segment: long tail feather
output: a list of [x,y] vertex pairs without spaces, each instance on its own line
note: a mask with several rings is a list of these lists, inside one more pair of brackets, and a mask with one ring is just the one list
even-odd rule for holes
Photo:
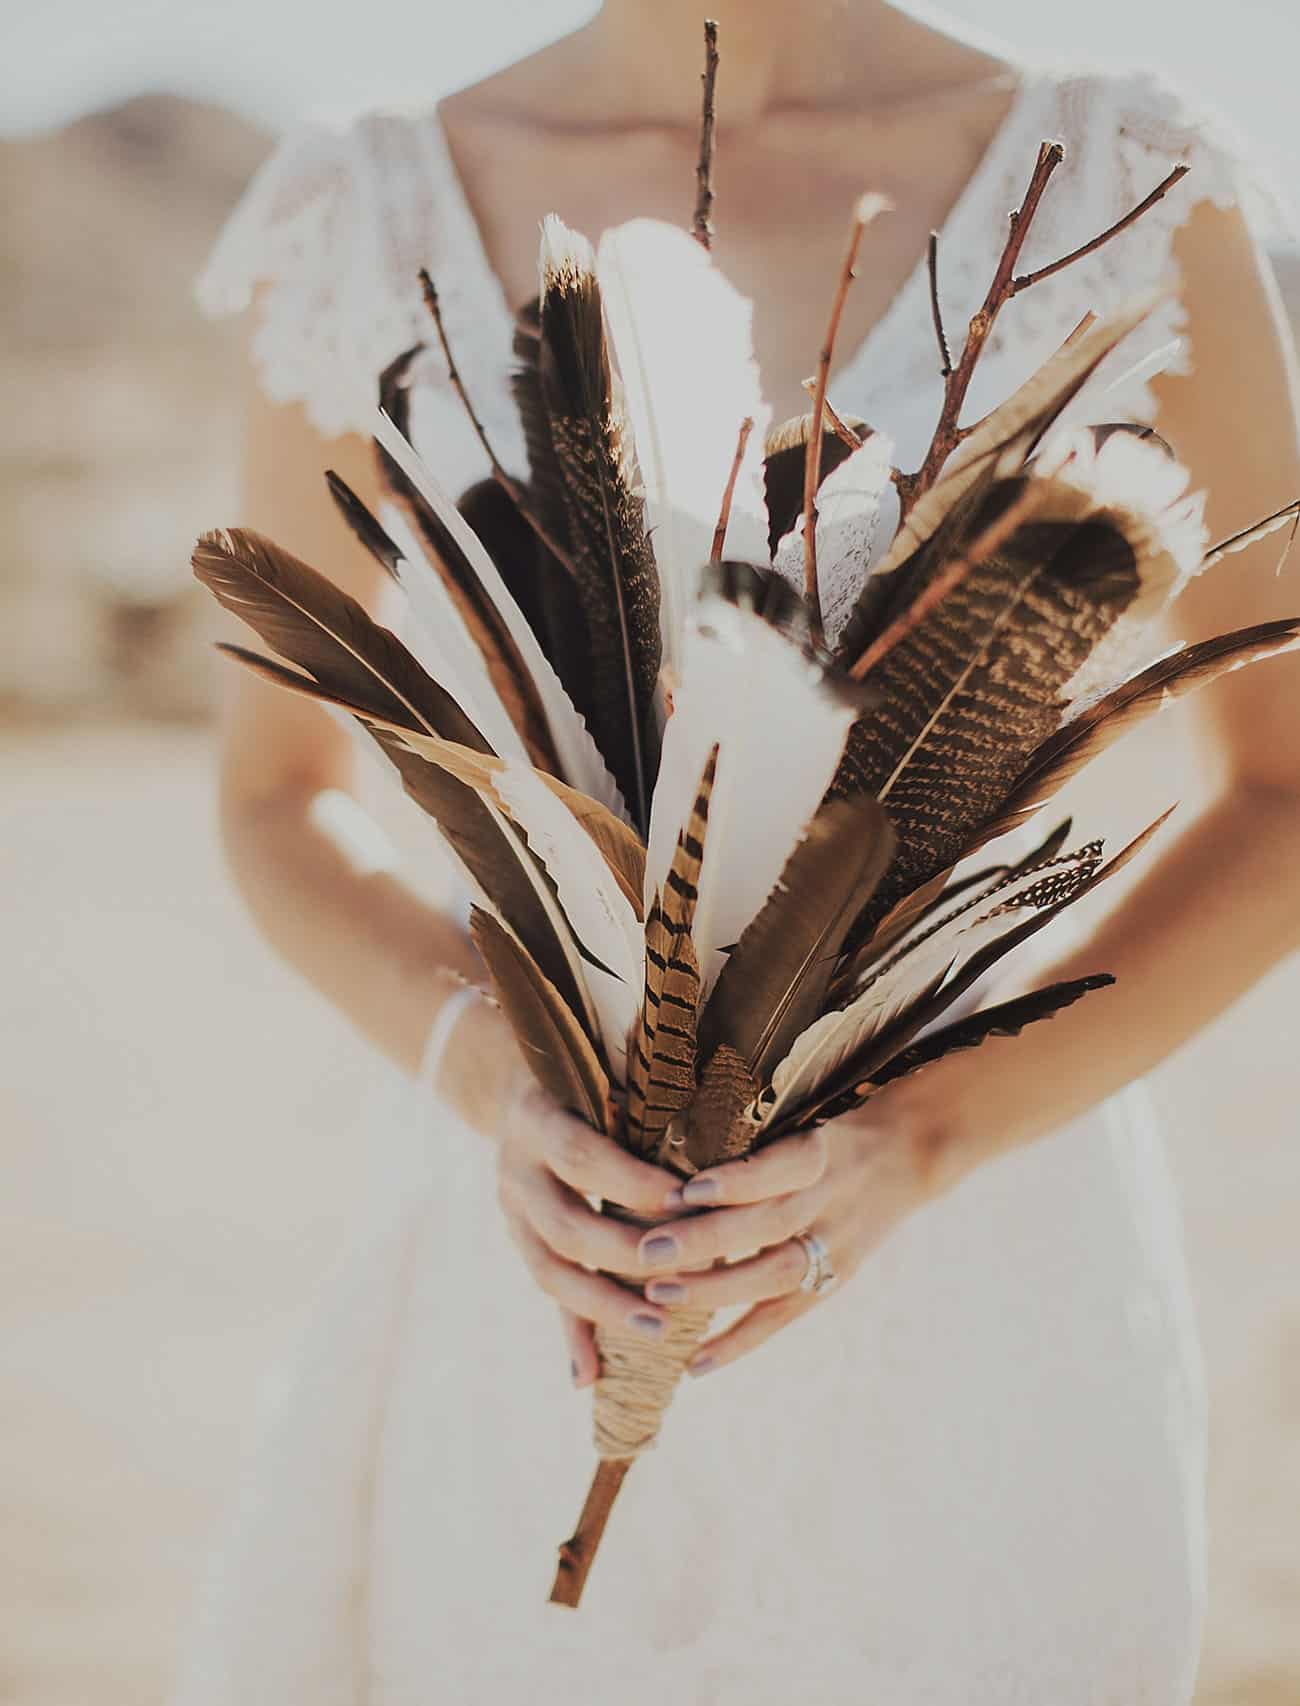
[[659,1151],[671,1120],[689,1103],[696,1090],[697,1022],[701,991],[700,971],[691,932],[694,921],[719,749],[714,745],[707,758],[689,816],[682,826],[662,890],[655,892],[647,918],[645,937],[645,972],[642,1005],[629,1048],[626,1117],[629,1141],[640,1154],[653,1155]]
[[593,1048],[581,1025],[510,928],[480,908],[473,908],[470,919],[471,935],[490,973],[499,1002],[523,1046],[526,1059],[542,1087],[558,1101],[601,1132],[609,1128],[609,1086]]
[[584,611],[589,642],[593,732],[640,826],[646,825],[657,764],[658,726],[654,702],[661,658],[658,574],[646,527],[635,451],[616,395],[605,336],[601,293],[589,244],[551,215],[543,224],[538,373],[568,517],[567,539],[578,599]]

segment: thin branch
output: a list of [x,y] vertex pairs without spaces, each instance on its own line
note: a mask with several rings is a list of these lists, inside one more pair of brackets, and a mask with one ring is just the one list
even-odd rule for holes
[[611,1510],[631,1463],[632,1459],[600,1459],[574,1534],[560,1546],[558,1563],[549,1603],[577,1607]]
[[[824,399],[823,404],[826,425],[830,427],[837,437],[852,451],[860,448],[864,440],[837,412],[828,399]],[[811,396],[815,397],[817,381],[814,375],[802,381],[802,386]]]
[[521,515],[537,537],[558,560],[572,571],[573,565],[570,555],[561,543],[554,539],[532,507],[527,492],[513,478],[500,462],[472,403],[455,362],[446,331],[436,288],[429,272],[422,267],[418,274],[426,306],[432,318],[447,365],[450,382],[462,404],[472,427],[488,459],[493,475],[515,504]]
[[755,422],[751,416],[746,416],[742,422],[713,537],[710,555],[710,562],[719,562],[722,558],[726,532],[732,505],[734,490],[749,438]]
[[711,218],[714,196],[712,185],[715,113],[714,100],[718,63],[717,38],[718,26],[716,20],[706,19],[704,25],[706,58],[705,69],[701,76],[703,91],[701,135],[696,175],[697,181],[697,196],[693,219],[692,234],[706,251],[710,249],[713,233]]
[[1187,163],[1179,163],[1154,190],[1124,216],[1095,238],[1052,263],[1027,274],[1021,275],[1012,281],[1009,292],[1011,297],[1056,274],[1097,250],[1139,219],[1166,195],[1191,169]]
[[941,415],[924,462],[915,475],[905,477],[898,483],[903,519],[921,495],[933,484],[949,455],[960,441],[959,417],[975,370],[1000,311],[1009,295],[1019,257],[1049,180],[1065,156],[1060,142],[1042,142],[1034,169],[1020,207],[1011,215],[1009,233],[986,297],[971,320],[959,360],[946,377]]
[[810,430],[805,447],[804,478],[804,583],[814,641],[821,641],[822,629],[816,558],[816,498],[825,416],[826,393],[834,344],[849,287],[855,275],[856,260],[863,233],[869,223],[890,205],[879,195],[863,195],[855,205],[849,239],[832,306],[827,333],[819,356]]
[[928,245],[927,260],[932,318],[941,360],[941,376],[946,382],[952,374],[952,359],[943,321],[939,297],[938,278],[938,260],[939,232],[931,231]]
[[901,615],[888,625],[851,667],[849,673],[854,679],[861,680],[977,567],[1001,548],[1016,530],[1040,508],[1051,494],[1050,482],[1030,479],[1019,497],[962,552],[950,559],[944,568]]

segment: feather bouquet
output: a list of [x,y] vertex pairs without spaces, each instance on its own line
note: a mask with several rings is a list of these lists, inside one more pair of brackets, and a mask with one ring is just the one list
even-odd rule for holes
[[[589,244],[552,215],[542,227],[540,296],[517,318],[515,388],[529,455],[527,484],[508,476],[483,438],[495,475],[456,502],[413,448],[408,429],[410,351],[383,374],[374,436],[391,503],[382,523],[333,475],[329,487],[346,521],[408,597],[415,633],[409,648],[318,572],[251,531],[207,533],[193,554],[196,574],[276,655],[224,648],[261,676],[351,714],[378,743],[457,858],[475,898],[470,926],[497,995],[541,1084],[593,1127],[683,1176],[857,1107],[893,1079],[990,1037],[1014,1035],[1111,980],[1101,973],[956,1016],[956,1004],[992,967],[1120,869],[1158,825],[1113,857],[1057,827],[1030,853],[954,874],[974,852],[1027,822],[1090,759],[1177,695],[1297,642],[1300,620],[1266,623],[1131,666],[1135,647],[1189,575],[1297,513],[1295,506],[1209,552],[1183,470],[1144,428],[1062,428],[1061,417],[1102,362],[1151,312],[1150,300],[1082,328],[1015,394],[973,429],[958,425],[971,375],[1001,306],[1046,273],[1016,276],[1020,248],[1061,149],[1045,143],[990,291],[955,362],[934,312],[946,392],[932,447],[919,471],[897,470],[886,437],[836,413],[826,398],[831,346],[871,204],[858,206],[807,416],[771,427],[749,341],[749,306],[716,271],[707,247],[714,51],[711,39],[695,233],[638,219]],[[575,1533],[562,1547],[552,1599],[576,1605],[627,1466],[650,1445],[708,1316],[682,1308],[660,1342],[601,1328],[594,1409],[598,1469]],[[847,586],[852,594],[824,621],[821,589]],[[1178,182],[1180,167],[1153,194],[1095,248]],[[424,280],[434,324],[446,347],[432,281]]]

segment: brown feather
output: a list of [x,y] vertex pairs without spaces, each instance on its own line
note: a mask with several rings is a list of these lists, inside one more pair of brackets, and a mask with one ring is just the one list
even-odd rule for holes
[[1073,887],[1063,900],[1030,913],[1024,921],[975,953],[940,987],[924,992],[888,1029],[873,1036],[863,1050],[848,1059],[818,1087],[816,1095],[764,1133],[765,1137],[828,1119],[857,1106],[869,1094],[876,1075],[1003,958],[1132,861],[1170,817],[1171,807],[1091,876]]
[[[403,744],[409,735],[434,735],[483,754],[489,749],[475,725],[390,632],[375,623],[359,604],[310,567],[253,531],[235,529],[203,535],[193,552],[194,573],[224,605],[253,628],[268,646],[309,676],[309,680],[236,648],[230,648],[242,663],[292,689],[343,707],[359,717],[397,768],[408,794],[436,820],[452,849],[480,887],[501,906],[544,971],[581,1011],[580,993],[570,968],[570,955],[535,887],[546,878],[515,830],[502,826],[473,790]],[[528,859],[536,878],[522,867]]]
[[642,1008],[629,1042],[627,1074],[627,1133],[630,1147],[643,1155],[657,1153],[671,1119],[690,1101],[696,1086],[696,1031],[700,992],[699,967],[690,933],[696,906],[718,750],[716,744],[709,753],[687,824],[681,829],[662,892],[654,897],[646,927],[646,965]]
[[669,1154],[680,1153],[693,1172],[742,1157],[755,1146],[760,1129],[754,1106],[759,1084],[739,1053],[724,1043],[715,1051],[702,1071],[700,1086],[683,1117],[670,1128],[665,1147]]
[[470,933],[492,978],[495,992],[539,1084],[559,1102],[601,1132],[608,1130],[609,1085],[594,1049],[581,1024],[511,929],[477,906],[471,910]]
[[847,932],[865,906],[894,854],[894,835],[885,813],[869,795],[823,804],[787,862],[778,885],[733,949],[708,999],[700,1026],[701,1051],[707,1056],[724,1043],[736,1051],[760,1083],[820,1011]]
[[588,244],[549,218],[543,234],[543,285],[539,315],[537,377],[562,481],[568,528],[566,536],[578,599],[584,612],[590,645],[587,667],[591,686],[590,727],[639,827],[645,831],[658,759],[658,728],[654,700],[661,659],[658,574],[646,527],[635,453],[616,393],[604,332],[602,303]]
[[1113,975],[1102,973],[1053,984],[988,1008],[937,1030],[894,1056],[870,1081],[873,1089],[915,1072],[953,1052],[978,1046],[991,1037],[1015,1037],[1027,1026],[1052,1017],[1090,992],[1115,984]]
[[[1163,554],[1152,564],[1144,522],[1128,530],[1123,517],[1079,524],[1080,492],[1053,481],[1052,503],[1067,519],[1056,519],[1050,508],[1016,531],[1001,550],[978,565],[885,656],[871,673],[882,703],[853,725],[833,793],[870,792],[884,804],[899,836],[898,858],[850,940],[860,942],[898,901],[966,853],[971,832],[1002,803],[1034,748],[1058,728],[1064,709],[1063,690],[1124,613],[1144,598],[1149,574],[1164,585],[1170,570]],[[1016,480],[997,483],[969,521],[973,533],[979,533],[1022,487]]]
[[1288,619],[1256,625],[1184,647],[1157,661],[1084,708],[1038,746],[995,815],[980,831],[971,850],[1019,826],[1073,777],[1127,731],[1177,699],[1233,669],[1294,648],[1300,640],[1300,619]]

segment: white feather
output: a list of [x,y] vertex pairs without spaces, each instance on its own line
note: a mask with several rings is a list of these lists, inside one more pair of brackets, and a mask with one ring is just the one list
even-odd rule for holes
[[503,620],[541,698],[551,736],[564,771],[564,779],[627,820],[627,813],[616,785],[596,745],[487,552],[446,491],[384,411],[377,408],[374,420],[375,436],[434,511],[462,551]]
[[398,573],[411,621],[404,626],[403,639],[422,666],[451,695],[500,757],[528,760],[526,747],[492,682],[482,656],[442,578],[397,506],[385,503],[380,509],[380,520],[405,559]]
[[[899,520],[898,494],[891,478],[894,446],[884,433],[873,433],[823,480],[817,495],[817,579],[826,642],[833,647],[853,609],[872,563],[887,550]],[[804,520],[801,514],[794,529],[778,543],[773,568],[802,595],[804,588]]]
[[726,961],[722,950],[734,944],[767,899],[836,772],[853,715],[853,707],[827,687],[817,666],[759,616],[715,596],[701,600],[687,632],[682,675],[666,730],[652,809],[646,866],[646,909],[664,882],[680,829],[688,820],[707,755],[715,741],[720,747],[692,933],[706,991]]
[[736,482],[725,545],[727,555],[761,564],[769,560],[761,451],[772,411],[763,400],[751,339],[752,304],[723,277],[700,244],[679,227],[651,219],[637,219],[608,230],[599,241],[596,266],[608,331],[644,485],[647,519],[659,572],[664,663],[680,676],[683,640],[703,566],[707,561],[742,421],[748,416],[755,422]]
[[644,977],[644,930],[593,841],[565,805],[526,762],[511,762],[496,774],[493,787],[504,809],[525,834],[531,849],[543,861],[558,893],[559,902],[579,944],[608,970],[607,974],[583,959],[582,973],[595,1008],[609,1064],[619,1082],[624,1082],[627,1040],[639,1008]]

